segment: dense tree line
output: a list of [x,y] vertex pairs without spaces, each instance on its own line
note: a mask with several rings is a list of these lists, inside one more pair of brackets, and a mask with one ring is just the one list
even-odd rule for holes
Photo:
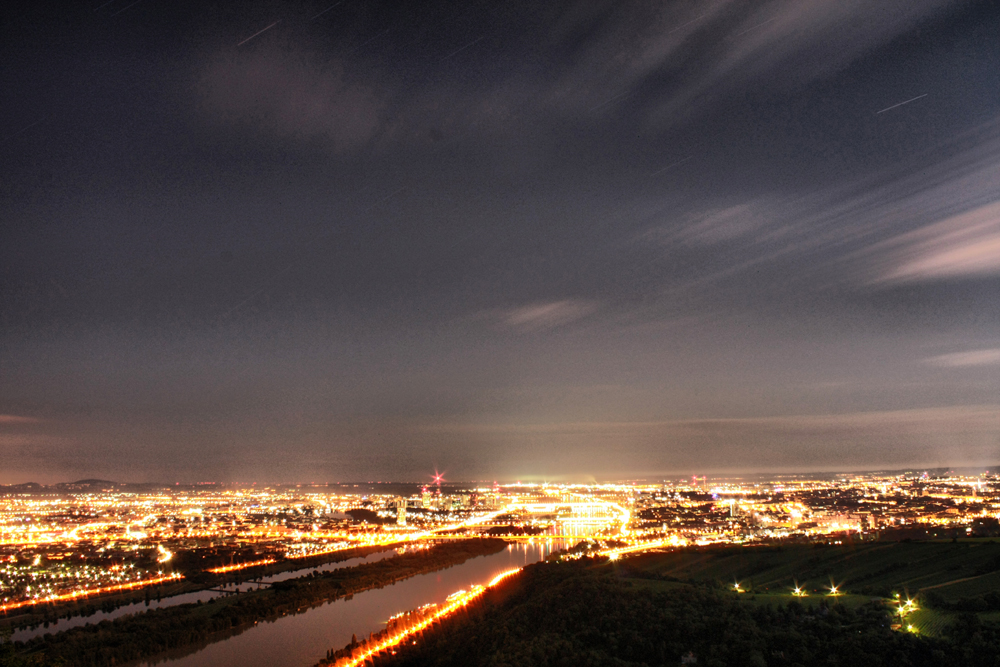
[[153,610],[34,639],[19,645],[21,655],[42,657],[47,661],[82,667],[111,665],[153,656],[164,651],[206,642],[227,632],[280,616],[301,611],[315,605],[373,588],[382,587],[412,576],[456,565],[470,558],[498,552],[507,546],[502,540],[477,539],[443,543],[432,548],[350,568],[319,572],[275,583],[269,588],[216,599],[206,604],[187,604]]
[[979,596],[954,599],[948,599],[935,591],[931,590],[920,594],[920,599],[924,606],[941,610],[965,612],[995,612],[1000,611],[1000,593],[992,591]]
[[10,628],[0,628],[0,667],[32,667],[36,666],[41,667],[45,664],[41,656],[29,656],[19,655],[14,644],[10,641],[11,633]]
[[770,604],[709,585],[681,584],[665,587],[633,584],[619,566],[585,560],[529,566],[520,576],[489,592],[463,614],[449,618],[414,645],[400,647],[396,656],[383,659],[390,667],[484,666],[546,667],[671,665],[694,664],[701,666],[787,666],[842,665],[935,667],[1000,665],[1000,631],[984,625],[973,615],[963,616],[954,624],[947,639],[934,639],[892,630],[890,610],[879,600],[856,608],[834,603],[809,607],[796,602]]

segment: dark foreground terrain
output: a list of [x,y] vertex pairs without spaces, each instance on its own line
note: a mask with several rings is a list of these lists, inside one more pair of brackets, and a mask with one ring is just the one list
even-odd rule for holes
[[[992,610],[994,579],[998,579],[1000,544],[960,543],[902,543],[830,546],[795,545],[786,547],[709,549],[647,555],[615,562],[595,558],[538,564],[488,593],[477,604],[378,663],[398,667],[437,666],[514,666],[659,665],[762,666],[766,665],[939,666],[1000,665],[1000,627]],[[841,582],[848,595],[825,595],[819,582]],[[796,570],[807,597],[791,596]],[[896,593],[914,609],[900,618]],[[927,592],[918,592],[921,579],[929,582]],[[737,579],[744,593],[732,590]],[[970,585],[980,580],[982,589]]]

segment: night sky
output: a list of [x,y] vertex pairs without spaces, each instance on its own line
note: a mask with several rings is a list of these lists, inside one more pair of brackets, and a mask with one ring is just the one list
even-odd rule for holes
[[425,479],[437,467],[450,479],[619,479],[699,472],[858,469],[1000,464],[1000,4],[929,1],[646,2],[187,2],[95,0],[90,3],[3,3],[0,51],[0,483],[71,480],[292,482]]

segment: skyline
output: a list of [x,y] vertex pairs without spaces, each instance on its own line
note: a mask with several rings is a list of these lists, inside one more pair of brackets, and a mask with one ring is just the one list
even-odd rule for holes
[[150,1],[93,6],[16,4],[0,28],[0,84],[10,93],[0,100],[0,392],[0,484],[81,479],[289,482],[411,478],[414,470],[440,468],[456,479],[618,479],[697,472],[865,470],[1000,464],[1000,109],[1000,11],[986,3],[736,3],[535,5],[358,3],[163,4]]
[[[794,485],[808,480],[829,482],[844,481],[849,478],[879,475],[918,480],[924,478],[932,480],[956,475],[983,478],[996,475],[1000,465],[990,466],[912,467],[871,469],[831,468],[827,470],[791,470],[771,471],[738,469],[730,472],[716,472],[709,475],[680,473],[630,478],[598,478],[567,474],[561,475],[531,475],[521,478],[500,479],[496,478],[442,480],[441,489],[455,491],[484,485],[493,488],[594,487],[616,487],[622,485],[648,485],[685,483],[690,481],[692,485],[710,484],[771,484],[783,479]],[[349,491],[354,488],[368,487],[372,493],[389,493],[388,489],[437,489],[436,483],[423,480],[418,476],[407,479],[362,479],[331,481],[308,479],[262,482],[241,480],[227,481],[200,480],[196,481],[154,480],[135,481],[90,478],[58,481],[42,484],[32,481],[3,485],[8,491],[22,492],[24,487],[35,485],[43,489],[66,491],[86,491],[107,483],[117,490],[128,488],[174,490],[211,490],[215,488],[242,491],[258,491],[270,488],[317,488],[328,487]]]

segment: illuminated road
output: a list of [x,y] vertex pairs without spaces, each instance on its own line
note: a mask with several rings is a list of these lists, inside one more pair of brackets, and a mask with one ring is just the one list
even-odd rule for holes
[[255,567],[268,565],[278,562],[272,558],[265,559],[254,561],[238,563],[209,569],[208,572],[215,574],[220,574]]
[[676,535],[669,536],[671,537],[661,539],[635,543],[620,547],[611,548],[603,550],[598,553],[615,561],[624,555],[636,554],[653,549],[684,546],[684,540]]
[[363,664],[379,653],[398,645],[405,640],[415,634],[423,631],[437,621],[464,607],[482,595],[487,589],[520,572],[523,568],[515,568],[506,571],[496,576],[485,586],[475,585],[468,591],[462,590],[452,594],[443,606],[437,607],[420,621],[401,630],[378,638],[374,643],[364,642],[352,652],[352,656],[339,659],[334,663],[335,667],[356,667]]
[[90,596],[136,589],[161,583],[183,579],[181,574],[171,574],[156,578],[90,589],[82,589],[65,594],[51,595],[0,605],[0,611],[6,611],[29,606],[48,603],[77,600]]
[[[452,594],[444,606],[434,608],[431,613],[419,616],[420,620],[403,628],[373,637],[372,641],[364,640],[353,650],[352,654],[328,663],[334,667],[358,667],[383,652],[397,646],[410,637],[430,627],[434,622],[443,618],[466,606],[482,595],[488,589],[521,572],[523,568],[519,567],[510,569],[498,575],[484,585],[476,585],[467,590],[461,590]],[[672,536],[665,539],[648,541],[600,551],[600,555],[616,560],[624,556],[654,549],[680,545],[680,538]],[[419,614],[420,609],[406,614]],[[400,613],[396,618],[404,616]]]

